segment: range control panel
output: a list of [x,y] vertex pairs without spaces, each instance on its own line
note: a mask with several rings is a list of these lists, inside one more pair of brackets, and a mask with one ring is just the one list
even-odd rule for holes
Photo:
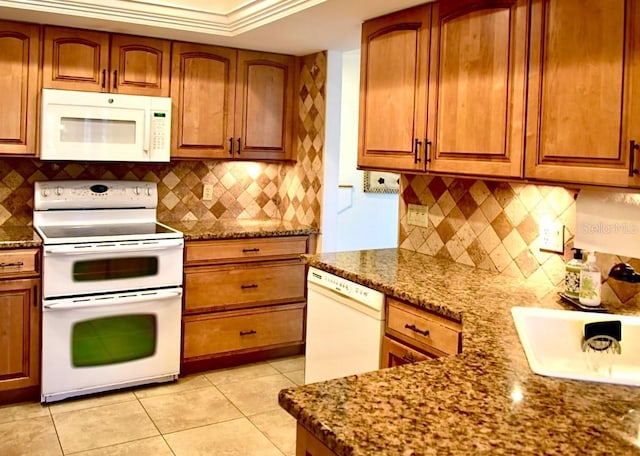
[[65,180],[63,181],[56,181],[36,182],[34,192],[34,209],[38,210],[75,209],[135,208],[157,208],[157,186],[155,182],[106,180],[95,181],[77,180],[79,181]]

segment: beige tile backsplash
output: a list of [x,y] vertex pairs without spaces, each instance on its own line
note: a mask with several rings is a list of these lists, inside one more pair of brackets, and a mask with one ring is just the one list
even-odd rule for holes
[[[565,264],[572,256],[573,239],[576,223],[575,190],[560,187],[433,176],[403,175],[401,181],[399,247],[439,257],[448,258],[461,263],[519,278],[523,278],[534,283],[539,298],[555,293],[563,285]],[[607,277],[611,266],[621,261],[629,262],[635,269],[640,269],[640,260],[599,253],[598,264],[605,279],[602,290],[603,301],[621,303],[640,302],[639,286],[616,281]],[[565,253],[562,255],[540,251],[538,241],[538,223],[546,217],[561,221],[565,226]],[[429,209],[429,223],[427,228],[409,225],[407,221],[407,204],[418,204],[427,205]]]

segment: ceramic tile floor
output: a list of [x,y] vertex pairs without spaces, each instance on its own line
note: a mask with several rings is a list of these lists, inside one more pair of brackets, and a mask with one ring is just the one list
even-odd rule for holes
[[206,372],[181,378],[175,383],[144,387],[92,397],[69,400],[44,406],[38,403],[24,403],[0,407],[0,456],[24,455],[81,455],[85,456],[144,455],[162,456],[166,455],[291,456],[295,455],[295,420],[278,406],[277,395],[281,389],[304,383],[304,356],[297,356],[232,368]]

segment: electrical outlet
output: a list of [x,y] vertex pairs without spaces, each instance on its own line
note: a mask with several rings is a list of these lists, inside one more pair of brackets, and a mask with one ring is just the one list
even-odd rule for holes
[[407,221],[409,225],[419,226],[424,227],[428,227],[428,206],[422,205],[409,204],[407,214]]
[[540,250],[564,254],[564,226],[561,222],[548,220],[540,222],[539,227],[539,246]]
[[213,198],[213,184],[204,184],[203,187],[203,191],[202,200],[205,201],[211,201]]

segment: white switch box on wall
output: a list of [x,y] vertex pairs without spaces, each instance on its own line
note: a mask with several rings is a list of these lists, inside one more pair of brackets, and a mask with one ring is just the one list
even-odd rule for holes
[[203,191],[202,200],[205,201],[211,201],[213,198],[213,184],[204,184],[203,187]]
[[564,254],[564,226],[562,222],[551,220],[544,220],[539,223],[539,246],[540,250]]
[[428,206],[422,205],[409,204],[407,214],[407,221],[409,225],[419,226],[424,227],[428,227]]

